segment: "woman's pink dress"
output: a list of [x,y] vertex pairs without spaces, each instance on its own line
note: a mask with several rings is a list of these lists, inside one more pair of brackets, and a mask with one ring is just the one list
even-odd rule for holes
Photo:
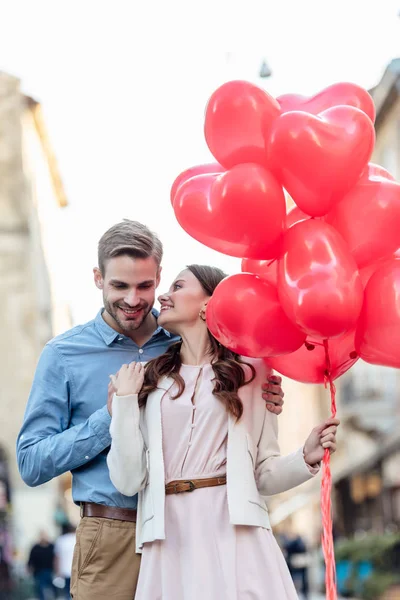
[[[139,580],[135,600],[299,600],[284,558],[271,531],[259,527],[230,525],[226,485],[195,490],[187,493],[167,495],[165,507],[165,540],[144,544]],[[209,364],[202,367],[183,365],[180,372],[185,382],[185,391],[177,400],[171,400],[176,384],[163,396],[162,407],[163,446],[166,480],[206,478],[226,473],[228,418],[224,405],[212,395],[214,372]]]

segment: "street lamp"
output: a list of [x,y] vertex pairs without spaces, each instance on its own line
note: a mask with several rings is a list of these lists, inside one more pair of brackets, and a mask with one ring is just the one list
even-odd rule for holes
[[266,60],[264,59],[261,65],[259,73],[260,78],[268,78],[272,75],[272,71],[268,64]]

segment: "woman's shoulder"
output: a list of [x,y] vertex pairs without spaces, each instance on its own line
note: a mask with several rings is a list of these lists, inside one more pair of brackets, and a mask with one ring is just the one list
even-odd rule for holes
[[[257,415],[264,420],[265,414],[265,402],[262,397],[262,386],[267,380],[270,370],[265,364],[262,359],[258,359],[245,357],[240,357],[244,364],[243,363],[243,368],[245,371],[246,379],[248,383],[242,386],[239,390],[239,395],[243,404],[244,412],[254,415]],[[254,378],[250,380],[252,373],[250,366],[253,367]]]
[[242,365],[246,372],[246,374],[251,371],[250,364],[253,368],[255,373],[255,379],[261,378],[263,382],[272,372],[271,368],[267,366],[262,358],[253,358],[241,356],[240,358]]

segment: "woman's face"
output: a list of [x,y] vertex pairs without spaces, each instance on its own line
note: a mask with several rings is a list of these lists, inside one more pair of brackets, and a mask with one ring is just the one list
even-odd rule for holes
[[179,334],[182,330],[182,327],[192,326],[198,324],[201,320],[199,316],[200,311],[205,309],[209,296],[204,291],[200,283],[190,270],[184,269],[176,278],[170,287],[168,292],[159,296],[158,299],[161,305],[160,315],[158,319],[158,323],[170,332]]

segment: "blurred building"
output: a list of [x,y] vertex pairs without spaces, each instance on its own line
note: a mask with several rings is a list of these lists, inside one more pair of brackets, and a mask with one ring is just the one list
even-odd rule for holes
[[382,165],[398,180],[400,180],[400,57],[391,61],[384,73],[382,78],[375,88],[370,91],[376,107],[376,132],[377,136],[374,154],[373,158],[375,162]]
[[[333,498],[336,534],[348,536],[364,531],[380,532],[400,529],[400,374],[398,370],[367,364],[360,360],[336,382],[337,388],[338,415],[342,422],[338,437],[338,450],[332,458],[332,469],[334,485]],[[400,57],[390,63],[377,86],[371,91],[376,107],[376,133],[377,137],[373,161],[385,167],[396,179],[400,181]],[[308,386],[284,380],[286,395],[285,410],[279,418],[281,447],[283,452],[288,452],[303,443],[312,425],[329,415],[329,392],[322,386]],[[278,533],[290,529],[302,534],[313,547],[320,545],[321,521],[319,504],[320,484],[319,478],[278,497],[269,499],[272,523]]]
[[67,202],[55,159],[47,136],[40,105],[21,93],[19,80],[0,71],[0,319],[0,368],[1,390],[0,467],[0,552],[3,557],[15,552],[22,557],[26,548],[33,540],[42,526],[53,534],[55,512],[64,502],[58,480],[31,490],[22,482],[17,469],[15,454],[16,438],[20,428],[36,364],[42,348],[51,337],[70,326],[69,310],[63,292],[60,252],[65,252],[63,222]]
[[[283,386],[285,393],[285,407],[283,412],[279,417],[279,441],[282,454],[287,454],[302,446],[314,426],[318,424],[324,419],[329,417],[330,398],[329,393],[322,385],[312,384],[308,385],[299,383],[283,377]],[[268,498],[268,504],[270,511],[271,523],[276,534],[296,533],[301,535],[307,542],[310,549],[320,544],[321,520],[319,504],[320,494],[320,477],[319,477],[283,494]],[[334,470],[335,456],[332,461]]]
[[[378,532],[400,528],[400,375],[398,370],[367,364],[360,361],[342,378],[340,389],[341,409],[348,430],[362,442],[356,453],[349,438],[347,465],[343,465],[336,477],[336,495],[337,519],[343,533],[348,536],[358,531],[372,530]],[[400,57],[391,61],[378,84],[370,91],[376,107],[376,143],[373,158],[374,162],[386,168],[396,179],[400,181]]]

